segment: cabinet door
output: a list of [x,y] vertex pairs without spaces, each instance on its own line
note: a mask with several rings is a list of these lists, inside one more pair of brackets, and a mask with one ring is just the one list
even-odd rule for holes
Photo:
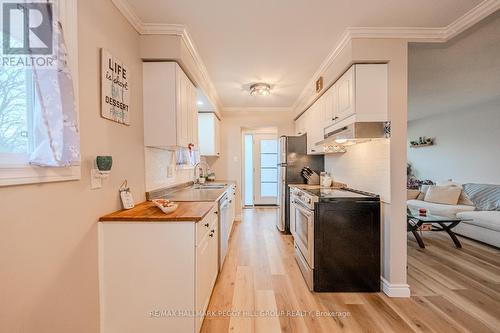
[[199,133],[199,144],[200,154],[204,156],[220,156],[220,133],[219,135],[220,127],[220,122],[217,117],[214,113],[202,113],[198,115]]
[[[202,313],[207,309],[212,291],[218,274],[218,238],[217,219],[212,216],[209,216],[203,221],[197,223],[209,223],[211,229],[202,238],[202,240],[198,243],[196,253],[196,307],[197,314],[203,314]],[[199,332],[204,318],[200,315],[196,316],[196,332]],[[209,219],[211,221],[205,221]]]
[[355,66],[352,66],[336,83],[338,91],[338,108],[337,115],[334,117],[336,122],[344,119],[350,116],[355,113],[355,107],[354,74]]
[[296,135],[302,135],[306,133],[305,120],[306,116],[304,112],[295,122],[295,131]]
[[318,142],[323,140],[324,128],[324,124],[323,122],[325,110],[325,104],[326,96],[322,95],[310,108],[307,112],[308,112],[307,119],[307,142],[308,154],[319,154],[323,153],[323,147],[317,145]]
[[214,128],[215,130],[214,123],[214,117],[209,113],[202,113],[198,115],[199,133],[199,145],[200,155],[205,156],[210,156],[214,155],[214,149],[215,143],[214,139],[215,137]]
[[178,146],[177,126],[177,114],[179,90],[178,87],[178,80],[176,80],[176,64],[171,62],[145,62],[143,65],[143,96],[144,132],[144,142],[146,146],[155,147],[174,147]]
[[324,95],[325,99],[324,123],[324,127],[331,125],[336,119],[338,112],[338,85],[334,84]]

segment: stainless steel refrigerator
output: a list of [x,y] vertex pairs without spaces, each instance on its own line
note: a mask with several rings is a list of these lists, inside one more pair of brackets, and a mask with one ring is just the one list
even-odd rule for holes
[[279,217],[277,221],[277,227],[281,232],[290,233],[290,222],[289,217],[290,197],[288,184],[302,184],[307,182],[301,175],[302,168],[309,167],[318,174],[324,170],[324,156],[320,155],[307,155],[307,139],[305,134],[301,136],[281,136],[279,143],[280,147],[279,162],[279,200],[280,208]]

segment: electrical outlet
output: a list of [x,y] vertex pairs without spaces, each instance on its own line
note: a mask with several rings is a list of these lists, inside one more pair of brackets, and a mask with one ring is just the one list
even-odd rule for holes
[[91,169],[91,189],[98,189],[102,188],[102,178],[98,177],[98,170],[96,169]]
[[173,178],[174,176],[174,171],[175,167],[173,165],[169,165],[167,168],[167,178]]

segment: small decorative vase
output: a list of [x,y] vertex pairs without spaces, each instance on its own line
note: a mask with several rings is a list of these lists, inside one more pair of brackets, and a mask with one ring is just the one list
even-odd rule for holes
[[96,162],[98,170],[101,171],[110,171],[112,167],[112,156],[97,156],[96,158]]

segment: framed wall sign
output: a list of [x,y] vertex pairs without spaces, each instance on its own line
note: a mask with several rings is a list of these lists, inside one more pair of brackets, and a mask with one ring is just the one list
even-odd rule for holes
[[130,74],[126,65],[124,64],[118,59],[112,56],[109,52],[104,49],[101,49],[101,117],[126,125],[130,125],[129,109],[130,93]]

